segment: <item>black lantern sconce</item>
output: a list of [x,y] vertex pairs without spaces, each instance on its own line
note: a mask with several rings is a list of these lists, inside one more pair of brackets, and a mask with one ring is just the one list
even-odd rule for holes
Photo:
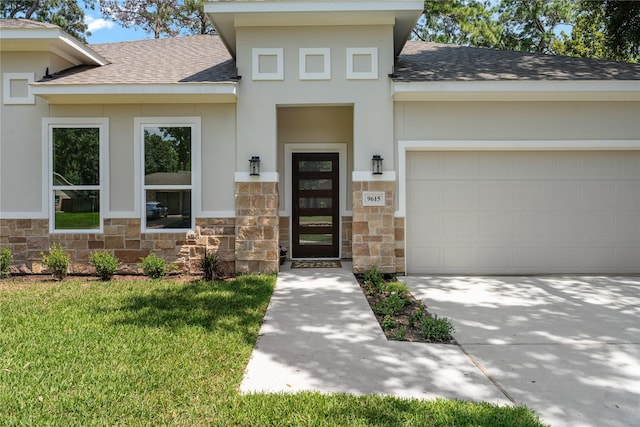
[[372,173],[375,175],[379,175],[383,174],[382,164],[383,160],[383,158],[379,155],[374,155],[372,159]]
[[250,176],[259,176],[260,174],[260,157],[258,156],[252,156],[250,160],[249,159],[250,167]]

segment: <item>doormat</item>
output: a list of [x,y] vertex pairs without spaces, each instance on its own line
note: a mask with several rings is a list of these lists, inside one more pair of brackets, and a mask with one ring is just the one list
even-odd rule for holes
[[291,268],[341,268],[342,266],[339,260],[310,260],[306,261],[292,261]]

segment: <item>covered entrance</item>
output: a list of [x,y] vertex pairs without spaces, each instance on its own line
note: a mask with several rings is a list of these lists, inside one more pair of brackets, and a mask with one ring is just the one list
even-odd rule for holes
[[291,258],[338,258],[340,254],[340,239],[339,164],[339,153],[292,153],[292,220],[291,225],[292,248]]

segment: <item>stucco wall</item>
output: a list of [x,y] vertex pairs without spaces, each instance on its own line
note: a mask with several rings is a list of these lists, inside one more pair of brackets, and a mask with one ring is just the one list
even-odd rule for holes
[[584,139],[588,140],[625,139],[637,139],[640,135],[640,103],[636,102],[396,102],[395,107],[395,140],[541,140]]
[[[244,124],[238,128],[238,146],[237,171],[247,171],[248,165],[247,159],[254,155],[260,155],[262,162],[262,171],[277,171],[277,106],[302,105],[344,105],[353,107],[353,157],[355,170],[370,170],[370,160],[373,154],[392,155],[393,122],[393,105],[390,95],[390,80],[387,75],[392,72],[393,62],[392,29],[391,25],[364,27],[291,27],[277,28],[241,27],[237,29],[238,72],[243,77],[240,82],[238,108],[238,123]],[[252,48],[284,48],[284,81],[252,81]],[[331,80],[300,80],[299,75],[299,48],[331,48]],[[347,80],[346,49],[362,47],[378,47],[378,78],[374,80]]]
[[[0,211],[6,216],[40,218],[44,209],[42,205],[42,165],[41,152],[42,142],[40,126],[41,118],[48,113],[48,105],[42,100],[36,98],[35,104],[17,105],[5,105],[3,101],[3,86],[0,80]],[[1,68],[0,77],[6,73],[35,73],[35,80],[42,79],[49,64],[49,54],[41,52],[2,52],[0,58]]]

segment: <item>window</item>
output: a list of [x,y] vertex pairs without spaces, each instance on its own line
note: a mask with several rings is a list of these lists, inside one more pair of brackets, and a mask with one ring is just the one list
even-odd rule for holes
[[143,153],[143,194],[142,198],[143,202],[143,231],[147,232],[162,231],[174,231],[194,228],[194,190],[197,178],[197,172],[194,168],[195,159],[199,159],[199,147],[196,129],[199,129],[199,123],[189,123],[188,119],[185,123],[162,124],[158,123],[141,123],[141,142]]
[[51,203],[50,228],[52,232],[102,232],[102,218],[103,174],[106,169],[102,164],[107,162],[102,154],[106,148],[106,119],[92,120],[91,125],[87,122],[79,124],[66,124],[56,123],[57,119],[49,119],[50,163],[50,191]]

